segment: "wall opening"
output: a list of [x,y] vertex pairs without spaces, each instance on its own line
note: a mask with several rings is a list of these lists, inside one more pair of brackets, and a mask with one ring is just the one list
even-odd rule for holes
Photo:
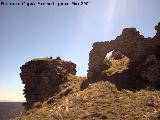
[[121,52],[113,50],[114,51],[112,51],[108,53],[107,53],[106,57],[105,57],[103,62],[104,66],[104,70],[102,71],[102,75],[105,76],[110,76],[121,73],[129,69],[128,67],[129,65],[130,59],[126,56],[121,53]]
[[114,50],[113,50],[109,52],[108,52],[105,57],[105,59],[109,59],[111,57]]

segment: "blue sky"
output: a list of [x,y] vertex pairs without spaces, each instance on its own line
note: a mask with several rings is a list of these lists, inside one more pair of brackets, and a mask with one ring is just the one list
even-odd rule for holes
[[[86,75],[88,67],[88,55],[93,43],[97,41],[109,41],[114,39],[122,33],[123,28],[128,27],[135,27],[146,37],[153,37],[155,34],[154,26],[160,21],[160,0],[90,0],[89,5],[75,6],[70,4],[67,6],[28,6],[0,6],[0,100],[8,100],[15,101],[24,100],[22,93],[23,87],[19,76],[20,70],[20,66],[31,59],[36,57],[59,56],[66,60],[70,60],[77,64],[77,75]],[[59,0],[48,0],[56,3],[61,1]],[[63,0],[63,2],[71,2],[71,0]],[[11,2],[8,0],[2,0],[0,1]],[[74,0],[77,2],[82,2],[79,0]],[[14,2],[18,2],[18,0],[14,0]]]

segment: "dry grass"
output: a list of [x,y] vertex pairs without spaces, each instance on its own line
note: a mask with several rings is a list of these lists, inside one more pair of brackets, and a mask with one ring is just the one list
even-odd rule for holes
[[160,92],[158,91],[148,91],[142,90],[134,92],[126,90],[118,91],[114,84],[109,83],[111,82],[103,81],[92,84],[86,89],[82,91],[80,91],[80,84],[87,78],[72,76],[74,75],[69,75],[70,80],[62,86],[61,87],[60,93],[63,93],[63,90],[66,90],[70,88],[73,90],[69,94],[59,97],[55,98],[55,97],[49,99],[51,100],[55,99],[54,100],[53,104],[52,102],[48,104],[47,102],[44,103],[42,108],[38,109],[34,109],[32,110],[26,115],[21,118],[21,120],[101,120],[99,119],[108,120],[153,120],[159,117],[160,117]]
[[129,58],[125,56],[123,57],[122,58],[118,60],[112,59],[109,60],[111,63],[112,64],[110,68],[104,71],[103,70],[103,74],[106,74],[107,76],[111,76],[117,73],[121,73],[126,70],[128,69],[129,62]]

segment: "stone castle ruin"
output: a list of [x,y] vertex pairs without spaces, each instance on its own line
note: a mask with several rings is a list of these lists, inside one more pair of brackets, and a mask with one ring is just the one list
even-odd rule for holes
[[35,104],[34,103],[42,102],[46,100],[50,97],[53,96],[58,89],[59,85],[67,81],[67,78],[68,74],[72,74],[75,75],[76,73],[76,64],[62,60],[58,57],[56,59],[52,59],[52,57],[48,58],[41,58],[33,59],[23,65],[22,64],[21,70],[20,77],[21,75],[22,82],[25,86],[24,90],[24,94],[26,99],[26,103],[24,105],[26,109],[33,108],[31,107]]
[[[141,78],[152,82],[156,82],[159,81],[159,86],[160,84],[160,28],[160,23],[154,28],[157,32],[153,38],[145,38],[134,28],[125,28],[120,36],[119,36],[114,40],[102,42],[97,42],[93,44],[93,48],[89,54],[89,68],[87,76],[89,81],[90,83],[98,81],[103,79],[103,75],[101,74],[104,69],[104,60],[107,54],[112,51],[117,51],[125,56],[129,59],[129,66],[132,70],[131,72],[136,76],[137,72],[141,77]],[[21,75],[22,82],[25,86],[24,90],[24,94],[26,99],[26,103],[24,105],[26,109],[32,108],[36,102],[42,102],[46,100],[50,97],[54,95],[58,90],[59,85],[67,81],[67,76],[70,74],[76,75],[76,64],[69,62],[63,60],[58,57],[54,59],[51,57],[49,58],[41,58],[33,59],[21,66],[21,70],[20,77]],[[123,78],[124,76],[117,76],[116,80],[120,78],[124,79]],[[133,77],[130,77],[125,79],[128,81],[135,81],[129,79]],[[126,85],[130,85],[134,86],[131,82]],[[124,81],[120,81],[122,85]],[[128,73],[124,77],[128,76]],[[159,49],[157,53],[157,48]],[[85,87],[85,81],[84,84]],[[83,89],[83,83],[82,86]]]
[[[160,45],[160,22],[155,28],[156,32],[157,31],[156,35],[152,38],[144,38],[144,36],[139,33],[136,29],[137,28],[125,28],[120,36],[119,36],[114,40],[102,42],[98,42],[94,43],[92,47],[93,47],[89,54],[89,68],[87,76],[89,80],[93,81],[97,81],[98,80],[103,79],[101,73],[104,69],[104,67],[103,62],[106,56],[106,54],[112,51],[118,51],[129,58],[130,60],[130,68],[132,65],[132,69],[137,69],[137,66],[146,60],[149,55],[154,55],[158,45],[159,47]],[[160,54],[159,52],[158,54]]]

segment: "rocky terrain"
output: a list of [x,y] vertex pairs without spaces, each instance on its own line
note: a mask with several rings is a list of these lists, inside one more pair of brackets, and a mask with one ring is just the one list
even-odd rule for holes
[[[25,86],[24,92],[27,102],[25,106],[29,105],[30,110],[22,116],[16,119],[21,120],[90,120],[160,120],[160,49],[160,23],[154,28],[157,32],[153,38],[145,38],[134,28],[125,28],[120,36],[118,36],[115,40],[103,42],[97,42],[93,44],[93,48],[89,55],[89,68],[87,77],[79,77],[75,76],[76,66],[73,62],[67,62],[58,58],[54,59],[50,58],[36,59],[31,60],[21,67],[21,78]],[[112,51],[112,55],[107,59],[106,54]]]

